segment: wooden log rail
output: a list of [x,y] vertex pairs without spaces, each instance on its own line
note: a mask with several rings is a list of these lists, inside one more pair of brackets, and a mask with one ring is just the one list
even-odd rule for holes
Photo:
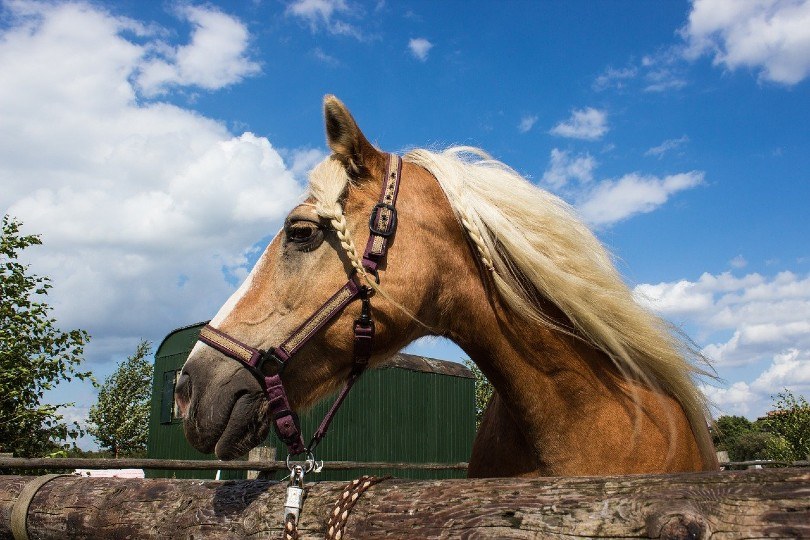
[[[390,479],[371,487],[358,501],[348,519],[344,538],[361,539],[408,538],[499,538],[503,539],[600,537],[645,538],[675,538],[810,537],[810,472],[806,469],[764,469],[760,470],[595,478],[485,479],[422,481]],[[29,536],[39,539],[98,538],[278,538],[286,485],[268,481],[213,481],[148,479],[85,478],[61,475],[42,485],[30,501],[26,522]],[[327,515],[343,490],[344,482],[309,483],[299,528],[302,539],[324,538]],[[26,485],[38,477],[0,476],[0,539],[12,538],[9,522],[14,505]]]
[[[142,458],[144,459],[128,458],[115,459],[105,458],[26,458],[0,457],[0,469],[123,469],[127,468],[165,470],[253,470],[266,471],[287,470],[286,461],[230,461],[208,460],[175,460]],[[467,470],[468,463],[419,463],[332,461],[324,463],[324,470],[388,469],[393,470]]]

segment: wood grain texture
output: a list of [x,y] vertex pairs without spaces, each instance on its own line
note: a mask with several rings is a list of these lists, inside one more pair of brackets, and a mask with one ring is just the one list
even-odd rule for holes
[[[740,538],[763,537],[810,538],[810,471],[798,469],[762,470],[596,478],[496,479],[419,481],[390,479],[370,488],[357,503],[348,520],[345,538],[501,538],[505,539],[574,538]],[[286,486],[268,481],[214,481],[61,477],[45,484],[32,500],[28,520],[31,539],[101,538],[279,538]],[[303,539],[323,538],[328,514],[343,488],[343,482],[309,483],[299,530]],[[33,477],[1,476],[0,481],[0,539],[11,538],[8,522],[12,506],[24,484]]]

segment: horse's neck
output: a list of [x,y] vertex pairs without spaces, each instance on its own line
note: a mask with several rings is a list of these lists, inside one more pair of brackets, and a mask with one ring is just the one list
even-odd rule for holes
[[558,331],[507,319],[497,307],[489,303],[490,311],[480,306],[475,317],[468,317],[466,331],[457,327],[455,338],[492,382],[499,396],[486,413],[471,459],[470,475],[494,476],[523,474],[546,475],[577,475],[701,469],[701,463],[690,427],[681,408],[672,398],[621,378],[606,356],[580,340]]
[[[485,475],[531,474],[539,469],[545,474],[563,474],[556,469],[572,457],[571,446],[576,444],[577,432],[570,430],[571,426],[592,415],[595,402],[601,401],[600,387],[604,386],[594,374],[600,367],[590,365],[578,351],[573,338],[558,339],[551,330],[543,328],[530,332],[530,340],[503,332],[504,326],[502,320],[500,328],[478,329],[470,334],[474,339],[462,345],[496,388],[497,395],[486,412],[472,460],[473,471],[480,466],[514,467],[508,463],[520,462],[520,470],[499,472],[489,469]],[[511,458],[491,460],[494,453],[512,454]]]

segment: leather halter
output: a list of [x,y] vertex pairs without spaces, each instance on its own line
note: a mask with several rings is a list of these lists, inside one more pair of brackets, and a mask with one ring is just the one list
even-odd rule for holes
[[[312,452],[325,435],[332,420],[352,386],[366,368],[371,354],[375,328],[371,313],[370,297],[372,291],[368,286],[360,284],[356,273],[352,273],[347,282],[328,300],[306,320],[282,343],[265,351],[250,346],[209,325],[202,329],[198,339],[226,356],[238,360],[254,372],[262,382],[270,406],[269,410],[277,436],[286,444],[291,455]],[[348,379],[307,446],[304,445],[298,416],[291,408],[280,376],[290,359],[325,325],[342,311],[346,306],[357,298],[362,301],[361,316],[353,322],[354,335],[353,365]],[[362,258],[362,263],[367,272],[377,278],[377,269],[384,260],[387,252],[389,238],[394,234],[397,222],[395,205],[401,176],[402,161],[399,156],[389,153],[387,172],[383,182],[381,198],[373,209],[369,222],[370,235]],[[260,370],[267,360],[277,365],[277,373],[267,376]]]

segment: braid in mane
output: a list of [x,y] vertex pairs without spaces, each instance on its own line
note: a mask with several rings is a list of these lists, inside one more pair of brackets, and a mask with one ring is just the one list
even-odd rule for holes
[[427,329],[432,330],[416,317],[411,311],[391,297],[372,277],[363,266],[361,257],[351,236],[340,200],[349,186],[350,180],[343,164],[335,158],[327,158],[313,169],[310,174],[310,194],[315,201],[314,204],[316,211],[320,216],[329,220],[338,237],[339,241],[351,264],[369,287],[389,301],[413,320]]
[[363,278],[368,281],[367,273],[357,252],[356,246],[347,229],[347,223],[340,204],[336,202],[330,208],[323,204],[316,204],[316,211],[323,217],[330,219],[330,223],[338,236],[339,241],[352,265]]
[[461,223],[468,233],[469,236],[479,254],[481,260],[487,270],[494,273],[494,267],[493,260],[488,247],[484,241],[479,228],[471,219],[466,211],[460,205],[457,210]]

